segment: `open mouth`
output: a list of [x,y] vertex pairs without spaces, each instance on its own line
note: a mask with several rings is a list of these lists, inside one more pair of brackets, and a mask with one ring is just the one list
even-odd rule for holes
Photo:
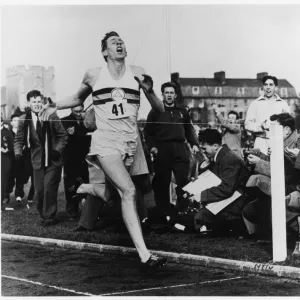
[[117,51],[117,53],[121,54],[123,52],[123,48],[122,47],[118,47],[116,51]]

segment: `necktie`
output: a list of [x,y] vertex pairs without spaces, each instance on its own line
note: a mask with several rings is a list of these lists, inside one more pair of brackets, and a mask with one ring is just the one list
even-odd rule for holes
[[42,143],[43,138],[42,135],[42,128],[41,123],[39,118],[38,113],[35,113],[37,117],[36,127],[36,131],[39,138]]

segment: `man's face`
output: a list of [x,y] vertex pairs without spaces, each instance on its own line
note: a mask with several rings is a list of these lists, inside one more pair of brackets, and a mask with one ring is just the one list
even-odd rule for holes
[[201,143],[201,148],[206,156],[209,158],[213,158],[215,155],[218,149],[218,145],[216,144],[210,145],[207,143]]
[[111,60],[125,59],[125,58],[127,55],[126,47],[125,44],[121,38],[117,36],[111,36],[113,37],[109,37],[106,42],[107,47],[105,51],[102,52],[103,56],[106,56]]
[[229,114],[228,117],[228,121],[230,124],[234,124],[235,123],[237,118],[235,114]]
[[163,95],[163,99],[168,106],[172,106],[173,105],[175,100],[177,96],[175,92],[175,89],[172,87],[166,87],[164,90],[164,91],[162,95]]
[[[285,140],[292,132],[290,127],[286,126],[284,127],[283,128],[283,140]],[[274,121],[273,122],[272,120],[271,125],[277,124],[275,125],[282,125],[276,120]]]
[[11,124],[13,128],[17,129],[18,128],[19,118],[20,117],[15,117],[11,120]]
[[42,98],[39,96],[37,97],[36,98],[32,97],[29,99],[29,103],[28,103],[31,110],[31,111],[35,113],[40,112],[41,108],[42,110],[43,101],[42,103]]
[[72,113],[75,117],[75,118],[79,120],[82,119],[83,108],[82,106],[78,106],[72,109]]
[[272,79],[268,79],[268,81],[267,79],[263,86],[264,94],[267,98],[272,98],[275,93],[276,87],[274,81]]

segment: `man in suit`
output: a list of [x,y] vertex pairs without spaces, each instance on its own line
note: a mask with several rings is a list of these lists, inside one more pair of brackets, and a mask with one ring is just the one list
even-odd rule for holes
[[[239,157],[225,144],[222,145],[222,136],[216,129],[207,129],[200,133],[199,138],[201,147],[204,153],[211,161],[210,168],[211,172],[218,176],[221,180],[221,184],[217,186],[209,188],[201,192],[197,197],[193,197],[192,200],[197,200],[199,207],[199,211],[195,216],[195,225],[196,229],[204,225],[218,232],[223,232],[224,229],[235,229],[240,226],[242,226],[238,229],[244,229],[242,218],[242,210],[248,199],[243,194],[243,188],[250,175],[244,161]],[[238,199],[237,199],[214,216],[205,206],[210,203],[218,202],[226,199],[232,196],[236,190],[242,194]]]
[[71,109],[71,114],[61,119],[62,123],[68,134],[68,143],[65,151],[64,176],[64,183],[66,199],[66,209],[70,220],[76,220],[79,216],[78,206],[80,198],[73,193],[68,190],[74,185],[77,178],[81,177],[86,184],[88,181],[88,166],[85,158],[89,151],[89,147],[91,142],[91,136],[87,135],[88,129],[84,126],[83,121],[83,105],[80,105]]
[[27,99],[30,110],[24,115],[20,117],[18,130],[14,142],[14,150],[16,159],[19,160],[22,158],[22,152],[24,145],[31,149],[31,160],[33,169],[33,173],[35,193],[34,199],[36,206],[41,218],[41,223],[46,226],[56,224],[58,220],[56,219],[57,205],[57,198],[58,188],[61,176],[63,161],[63,152],[67,144],[68,136],[60,120],[56,114],[51,115],[48,121],[42,122],[38,116],[43,104],[43,97],[40,92],[41,91],[33,90],[27,94]]

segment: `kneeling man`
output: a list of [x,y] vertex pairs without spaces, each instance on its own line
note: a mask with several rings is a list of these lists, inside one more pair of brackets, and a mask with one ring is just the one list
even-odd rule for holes
[[[222,136],[216,129],[207,129],[199,134],[200,145],[204,153],[210,160],[210,171],[216,175],[221,179],[221,183],[217,186],[212,187],[202,191],[200,195],[197,195],[197,200],[200,205],[199,211],[195,216],[195,228],[198,229],[203,225],[222,233],[224,228],[229,229],[239,230],[243,229],[242,214],[242,209],[247,202],[247,197],[243,195],[243,187],[250,175],[244,161],[239,157],[225,144],[222,145]],[[232,196],[236,190],[242,195],[215,215],[205,207],[208,204],[224,200]],[[231,224],[231,227],[226,225]],[[241,227],[237,226],[239,223]]]

